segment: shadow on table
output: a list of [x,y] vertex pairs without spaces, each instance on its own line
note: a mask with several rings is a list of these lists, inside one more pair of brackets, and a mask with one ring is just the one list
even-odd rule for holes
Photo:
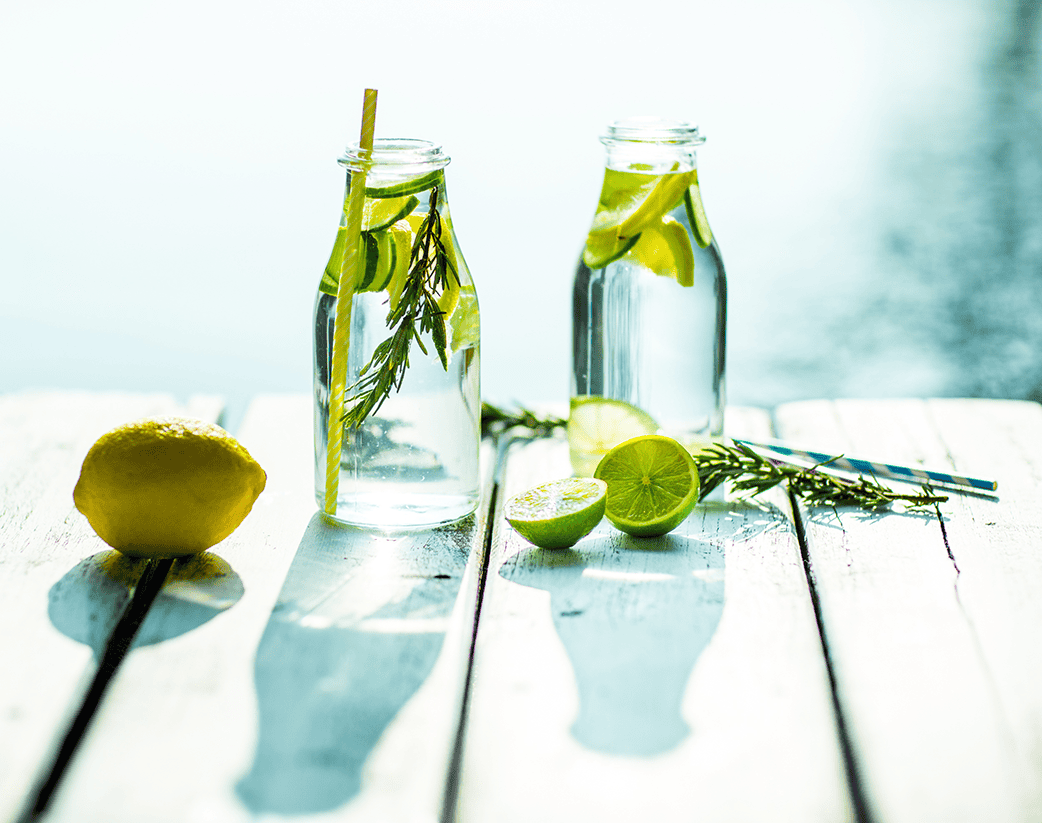
[[303,814],[331,810],[347,802],[360,791],[363,765],[388,725],[428,677],[441,650],[470,549],[473,517],[441,529],[386,535],[330,525],[317,513],[305,532],[258,649],[255,672],[259,709],[259,737],[254,762],[237,787],[240,798],[253,813]]
[[[66,636],[90,646],[96,657],[100,657],[111,633],[130,599],[131,592],[147,562],[109,549],[84,559],[52,586],[48,595],[48,613],[53,625]],[[183,634],[205,623],[238,602],[244,592],[243,582],[228,563],[211,551],[175,561],[160,593],[156,598],[135,637],[133,647],[151,645]]]
[[498,573],[509,581],[550,592],[554,625],[568,653],[576,677],[580,700],[579,712],[571,734],[587,748],[619,756],[648,757],[666,752],[678,745],[691,731],[681,714],[683,694],[696,662],[712,638],[724,608],[725,544],[755,530],[763,530],[767,521],[752,524],[744,512],[718,505],[702,506],[676,532],[657,539],[640,539],[622,535],[604,523],[571,551],[523,551],[505,560]]

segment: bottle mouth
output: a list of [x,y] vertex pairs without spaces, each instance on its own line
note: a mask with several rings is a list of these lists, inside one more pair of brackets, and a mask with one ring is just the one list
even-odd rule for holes
[[699,134],[698,126],[682,120],[650,116],[627,118],[615,121],[609,125],[606,132],[600,139],[605,146],[626,143],[646,143],[683,146],[698,146],[705,142],[705,138]]
[[357,144],[348,145],[338,163],[349,170],[358,171],[366,170],[377,165],[389,171],[396,169],[419,172],[430,171],[443,168],[449,164],[451,158],[443,153],[441,146],[425,140],[405,138],[379,138],[374,140],[372,150],[364,150]]

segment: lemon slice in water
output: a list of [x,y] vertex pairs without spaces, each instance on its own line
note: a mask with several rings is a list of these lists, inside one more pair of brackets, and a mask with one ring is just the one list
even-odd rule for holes
[[687,231],[681,223],[667,214],[657,223],[646,227],[638,237],[638,241],[626,256],[633,259],[654,274],[675,279],[681,286],[690,287],[694,282],[694,255]]

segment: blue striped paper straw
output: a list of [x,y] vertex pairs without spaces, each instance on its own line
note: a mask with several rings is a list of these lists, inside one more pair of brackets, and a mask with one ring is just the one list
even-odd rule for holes
[[987,491],[997,491],[997,481],[975,478],[947,473],[873,461],[794,448],[781,443],[761,443],[735,438],[734,442],[754,448],[768,450],[775,453],[817,463],[827,464],[826,468],[831,468],[908,482],[933,483],[966,487]]

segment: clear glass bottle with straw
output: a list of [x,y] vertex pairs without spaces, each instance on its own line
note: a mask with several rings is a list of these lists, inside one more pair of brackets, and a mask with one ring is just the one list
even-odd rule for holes
[[724,265],[701,201],[696,165],[696,148],[704,142],[696,127],[685,122],[658,118],[633,118],[614,122],[601,139],[608,152],[602,190],[575,277],[573,291],[573,358],[569,436],[573,469],[578,475],[591,475],[604,453],[618,443],[641,434],[659,433],[673,437],[695,452],[723,434],[726,289]]
[[[420,140],[378,139],[370,152],[351,145],[339,162],[349,171],[344,219],[319,286],[314,315],[315,478],[318,505],[335,521],[390,529],[429,526],[454,521],[475,511],[479,496],[480,387],[479,382],[480,326],[477,293],[454,232],[443,172],[449,160],[439,146]],[[358,170],[364,170],[365,195],[346,347],[346,365],[339,472],[330,477],[327,453],[330,436],[330,398],[337,296],[348,238],[347,205]],[[335,511],[325,503],[331,479],[335,489]]]

